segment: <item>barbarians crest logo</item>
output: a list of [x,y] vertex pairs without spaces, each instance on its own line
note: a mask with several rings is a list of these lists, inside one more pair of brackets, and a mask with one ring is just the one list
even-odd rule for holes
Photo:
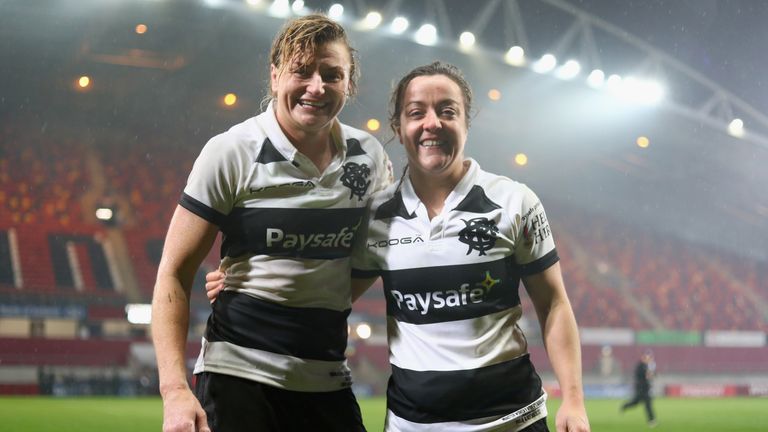
[[474,249],[478,251],[480,256],[486,255],[486,252],[494,247],[499,229],[496,225],[495,222],[483,217],[479,217],[468,220],[461,219],[467,226],[459,232],[459,241],[469,246],[467,253],[468,256]]
[[342,184],[350,189],[350,200],[354,196],[358,196],[358,201],[362,201],[362,200],[370,185],[371,181],[367,180],[370,175],[370,169],[367,164],[358,164],[354,162],[349,162],[343,166],[344,172],[341,178]]

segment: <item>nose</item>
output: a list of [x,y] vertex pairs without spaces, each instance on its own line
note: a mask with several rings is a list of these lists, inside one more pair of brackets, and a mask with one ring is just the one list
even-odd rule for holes
[[324,82],[320,73],[316,72],[309,77],[307,84],[307,92],[316,95],[320,95],[324,93]]
[[438,130],[442,128],[441,122],[439,117],[434,110],[428,110],[424,118],[424,129],[431,131]]

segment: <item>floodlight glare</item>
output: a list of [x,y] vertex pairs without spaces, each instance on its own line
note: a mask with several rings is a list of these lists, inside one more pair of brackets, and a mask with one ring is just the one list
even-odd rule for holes
[[367,29],[373,29],[379,26],[382,20],[382,17],[380,13],[375,11],[372,11],[367,14],[365,18],[363,23],[363,27]]
[[733,136],[738,138],[742,138],[745,132],[744,129],[744,124],[742,119],[736,118],[729,123],[728,128],[728,133]]
[[356,328],[356,335],[362,339],[369,339],[372,333],[372,330],[369,324],[365,323],[359,323]]
[[256,6],[260,4],[261,2],[261,0],[246,0],[246,3],[251,6]]
[[538,73],[547,73],[551,71],[555,68],[557,64],[557,60],[555,56],[551,54],[544,54],[533,66],[533,70]]
[[470,32],[466,31],[462,33],[461,34],[459,39],[461,47],[466,49],[471,47],[475,44],[476,40],[474,34]]
[[604,85],[605,79],[605,75],[603,71],[599,69],[594,69],[589,75],[587,79],[587,83],[590,87],[595,88],[600,88]]
[[630,76],[624,79],[620,85],[616,88],[615,92],[622,98],[633,102],[650,105],[660,102],[664,94],[664,90],[660,84],[651,80],[645,80]]
[[292,4],[291,8],[294,13],[297,14],[301,14],[304,9],[305,3],[303,0],[295,0]]
[[558,68],[556,75],[559,78],[565,80],[569,80],[574,78],[580,73],[581,67],[577,60],[568,60],[565,64]]
[[207,7],[214,8],[219,8],[225,5],[223,0],[203,0],[203,2]]
[[622,78],[621,76],[616,74],[611,74],[606,81],[606,86],[609,91],[618,91],[622,83]]
[[430,24],[423,24],[417,31],[414,37],[415,41],[419,44],[429,46],[434,45],[437,41],[437,30],[435,26]]
[[329,9],[328,14],[331,19],[336,20],[340,20],[343,15],[344,9],[343,5],[337,3],[332,5]]
[[525,61],[525,54],[523,48],[519,46],[514,46],[509,49],[505,55],[505,61],[509,64],[516,66],[520,66],[524,65]]
[[289,0],[275,0],[269,8],[269,15],[276,17],[283,17],[281,18],[287,17],[290,13],[291,8]]
[[392,22],[390,26],[391,31],[396,34],[402,34],[409,26],[409,22],[406,18],[402,17],[396,17]]

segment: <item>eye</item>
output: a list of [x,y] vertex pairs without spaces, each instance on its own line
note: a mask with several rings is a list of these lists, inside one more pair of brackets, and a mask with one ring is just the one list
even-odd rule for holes
[[441,115],[448,118],[453,118],[457,116],[457,112],[458,111],[453,108],[445,108],[441,111]]
[[343,80],[344,76],[344,74],[340,72],[334,72],[330,73],[327,73],[323,75],[323,80],[326,82],[339,82]]
[[409,110],[406,112],[406,116],[410,118],[417,118],[421,116],[423,116],[423,111],[419,109],[411,109],[413,110]]

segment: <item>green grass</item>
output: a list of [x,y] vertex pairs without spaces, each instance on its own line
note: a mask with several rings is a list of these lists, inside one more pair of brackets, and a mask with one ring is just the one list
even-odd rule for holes
[[[104,432],[125,432],[157,431],[161,430],[162,406],[159,398],[55,398],[33,397],[0,397],[0,432]],[[734,398],[730,399],[658,399],[654,402],[660,425],[653,431],[710,432],[733,431],[737,432],[768,431],[768,400],[764,398]],[[647,431],[643,409],[639,406],[622,414],[617,413],[621,402],[617,400],[589,400],[587,406],[593,432],[622,432]],[[385,409],[384,398],[360,399],[366,426],[370,432],[382,431]],[[554,432],[554,418],[559,400],[550,400],[548,407],[549,411],[550,429]]]

